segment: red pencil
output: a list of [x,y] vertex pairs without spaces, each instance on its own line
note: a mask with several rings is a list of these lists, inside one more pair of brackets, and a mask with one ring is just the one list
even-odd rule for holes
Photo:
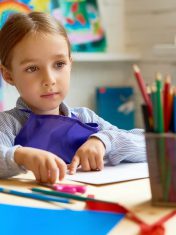
[[172,101],[171,97],[172,97],[171,91],[170,89],[171,79],[169,75],[167,75],[165,80],[164,87],[163,103],[164,117],[164,126],[165,132],[168,132],[170,123],[171,115],[171,110],[172,104],[171,106]]
[[141,74],[139,67],[137,65],[133,65],[134,73],[136,78],[141,92],[144,100],[148,108],[148,110],[150,118],[152,118],[152,103],[150,98],[148,94],[147,95],[147,90],[146,86],[144,82],[144,80]]

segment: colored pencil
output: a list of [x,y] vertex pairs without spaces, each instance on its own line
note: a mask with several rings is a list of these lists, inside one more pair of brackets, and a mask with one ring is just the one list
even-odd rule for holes
[[141,92],[146,105],[147,105],[150,117],[151,119],[152,117],[152,103],[148,94],[147,95],[147,90],[146,86],[144,82],[144,80],[140,71],[139,67],[137,65],[133,65],[134,74],[138,83],[139,87]]
[[171,77],[168,75],[167,74],[164,85],[163,102],[164,121],[164,131],[167,132],[169,131],[170,123],[171,119],[172,105],[172,92],[170,84],[171,86]]
[[10,194],[13,195],[23,197],[39,200],[46,201],[51,201],[63,203],[71,203],[70,200],[62,198],[55,197],[51,196],[48,196],[40,194],[34,193],[30,193],[26,192],[18,191],[12,189],[0,187],[0,193]]
[[78,201],[88,202],[92,201],[90,202],[100,202],[109,204],[117,206],[118,203],[105,200],[96,199],[91,197],[85,197],[69,193],[65,193],[51,190],[46,190],[39,188],[34,188],[30,189],[34,192],[37,192],[43,194],[50,195],[58,197],[62,197]]
[[153,128],[151,128],[150,121],[149,122],[149,117],[148,108],[146,104],[142,104],[141,107],[142,108],[142,112],[144,123],[145,128],[146,132],[149,132],[153,131]]
[[156,91],[156,87],[154,84],[151,89],[152,89],[151,97],[152,101],[153,111],[153,128],[155,132],[157,131],[158,127],[158,119],[157,104],[157,100]]
[[151,101],[151,88],[148,84],[146,87],[147,93]]
[[163,133],[164,131],[164,127],[163,112],[162,94],[162,75],[159,73],[157,73],[156,76],[156,84],[157,92],[156,90],[157,99],[157,103],[158,123],[157,130],[155,130],[159,133]]
[[31,189],[34,193],[35,192],[43,194],[50,195],[58,197],[58,196],[61,197],[75,200],[82,201],[86,201],[88,200],[95,201],[97,200],[93,198],[85,197],[69,193],[65,193],[51,190],[46,190],[39,188],[33,188]]
[[176,133],[176,87],[174,90],[173,106],[173,132]]

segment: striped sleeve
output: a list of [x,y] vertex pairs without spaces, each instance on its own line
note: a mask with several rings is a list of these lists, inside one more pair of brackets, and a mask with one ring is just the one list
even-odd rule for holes
[[3,112],[1,113],[0,114],[0,178],[7,178],[21,173],[25,173],[26,172],[23,168],[16,164],[14,160],[14,153],[17,147],[20,147],[18,146],[14,146],[14,140],[17,132],[20,130],[21,126],[19,121],[13,117],[13,113],[9,112]]
[[14,158],[14,152],[18,146],[8,147],[4,145],[1,144],[0,147],[0,178],[6,178],[11,177],[18,174],[22,173],[26,173],[26,170],[25,170],[21,167],[15,163]]
[[95,122],[99,125],[100,131],[97,133],[91,136],[95,136],[101,140],[104,144],[106,149],[106,153],[105,157],[111,165],[116,165],[123,161],[132,162],[142,162],[146,161],[146,149],[145,142],[144,133],[143,129],[136,129],[128,130],[130,131],[120,129],[106,121],[97,115],[92,111],[86,108],[81,108],[76,110],[78,116],[81,121],[86,122]]

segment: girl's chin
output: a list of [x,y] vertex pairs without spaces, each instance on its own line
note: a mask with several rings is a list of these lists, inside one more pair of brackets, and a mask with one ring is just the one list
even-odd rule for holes
[[59,106],[56,107],[56,106],[52,107],[45,107],[37,109],[33,109],[33,112],[36,114],[42,114],[40,115],[44,114],[43,115],[49,114],[58,115],[59,113]]

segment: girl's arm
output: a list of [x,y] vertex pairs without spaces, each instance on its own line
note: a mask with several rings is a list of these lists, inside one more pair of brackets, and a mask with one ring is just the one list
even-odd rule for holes
[[93,135],[102,141],[106,147],[106,151],[105,156],[112,165],[116,165],[120,163],[121,161],[136,162],[142,162],[146,161],[146,152],[144,136],[142,130],[138,129],[134,129],[129,131],[121,130],[111,130],[105,129]]
[[[14,160],[14,154],[15,150],[20,146],[15,146],[9,147],[3,144],[2,145],[2,141],[0,141],[1,142],[0,147],[0,178],[6,178],[14,176],[21,173],[26,173],[26,170],[22,167],[19,166]],[[0,133],[0,139],[5,134]]]
[[142,162],[146,161],[146,149],[145,144],[144,131],[141,129],[133,129],[128,131],[126,130],[119,129],[115,126],[112,125],[108,122],[101,118],[92,111],[86,108],[79,109],[79,108],[75,110],[79,119],[83,122],[95,122],[99,125],[100,131],[97,133],[92,135],[92,136],[96,136],[98,138],[104,143],[106,150],[105,155],[105,159],[107,159],[110,164],[115,165],[119,164],[121,161],[138,162]]
[[27,171],[23,169],[25,168],[19,166],[14,160],[14,153],[19,146],[14,146],[14,140],[17,132],[20,130],[21,126],[20,122],[19,122],[16,117],[15,119],[13,114],[16,114],[15,109],[10,111],[0,113],[0,178],[5,178],[13,176],[21,173],[25,173]]

